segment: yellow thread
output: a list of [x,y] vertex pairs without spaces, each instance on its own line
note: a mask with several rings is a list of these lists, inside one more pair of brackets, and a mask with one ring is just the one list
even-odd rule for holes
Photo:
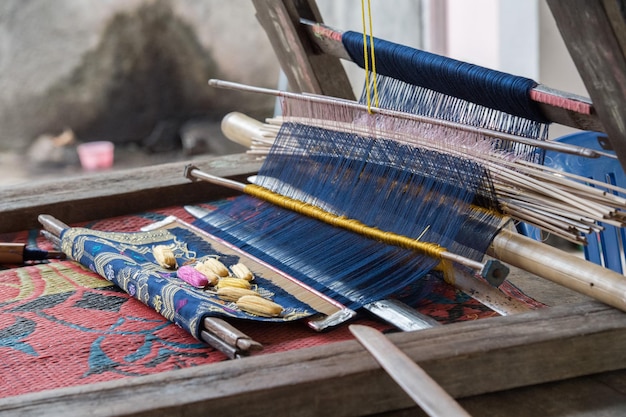
[[368,0],[368,9],[369,23],[370,43],[371,53],[372,71],[374,91],[374,106],[379,108],[378,101],[377,83],[376,70],[374,49],[374,42],[373,29],[371,8],[371,4],[370,0]]
[[368,26],[366,25],[365,12],[365,5],[364,0],[361,0],[361,6],[362,16],[364,60],[366,96],[368,113],[372,113],[371,109],[372,105],[371,100],[372,93],[370,84],[369,73],[369,67],[370,53],[371,55],[373,84],[374,106],[378,108],[378,98],[375,59],[374,50],[374,45],[373,28],[371,8],[371,1],[367,0],[367,10],[369,25],[370,51],[368,52],[367,42]]
[[253,184],[245,185],[244,192],[248,194],[281,207],[295,212],[324,222],[328,224],[348,230],[369,238],[377,240],[383,243],[417,251],[422,253],[432,258],[442,260],[442,253],[448,250],[435,243],[417,241],[414,239],[391,232],[387,232],[364,224],[357,220],[335,215],[310,204],[299,201],[276,193],[272,191]]
[[369,77],[369,57],[367,45],[367,33],[365,21],[365,5],[364,0],[361,0],[362,23],[363,33],[363,47],[365,78],[366,96],[368,112],[371,113],[371,95]]

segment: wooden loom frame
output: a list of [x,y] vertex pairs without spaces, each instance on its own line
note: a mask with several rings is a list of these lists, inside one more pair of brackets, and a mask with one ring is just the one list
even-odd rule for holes
[[[355,340],[307,349],[253,357],[148,376],[62,389],[0,399],[0,414],[41,415],[67,414],[68,409],[77,414],[104,415],[232,415],[360,415],[382,413],[389,415],[414,415],[418,412],[410,400],[375,363]],[[618,390],[626,385],[626,314],[596,302],[583,302],[509,316],[455,324],[413,333],[395,333],[389,337],[426,370],[470,411],[502,406],[521,395],[528,402],[542,402],[567,414],[569,405],[561,400],[591,391],[599,400],[588,407],[614,407],[617,416],[626,405]],[[206,183],[189,183],[182,175],[185,163],[174,163],[55,182],[40,182],[28,187],[8,187],[2,190],[0,233],[38,228],[37,215],[47,213],[71,223],[138,212],[168,205],[191,204],[225,196],[229,192]],[[324,85],[324,70],[334,64],[321,63],[303,34],[293,22],[296,15],[321,19],[313,1],[254,0],[260,19],[272,40],[279,36],[297,42],[300,53],[313,58],[302,61],[299,55],[293,70],[303,77]],[[248,155],[232,155],[196,163],[200,169],[222,176],[241,179],[258,170],[260,164]],[[567,0],[548,0],[560,26],[569,26],[573,32],[578,25],[566,10],[571,3]],[[598,19],[607,18],[604,6],[608,1],[577,1],[590,5]],[[613,135],[606,129],[616,150],[626,142],[626,134]],[[589,91],[596,104],[605,98],[603,93]],[[300,63],[313,60],[312,68],[304,70]],[[613,121],[600,113],[603,124],[608,127]],[[508,415],[525,415],[519,405],[515,414],[510,409]],[[624,51],[608,48],[617,57]],[[599,25],[605,36],[609,26]],[[563,381],[540,386],[535,385],[551,381]],[[272,34],[271,28],[282,33]]]

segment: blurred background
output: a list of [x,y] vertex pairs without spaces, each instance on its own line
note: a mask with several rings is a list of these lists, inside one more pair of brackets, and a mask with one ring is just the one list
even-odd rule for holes
[[[5,0],[0,3],[0,185],[17,184],[35,179],[83,174],[76,147],[80,144],[108,140],[115,145],[114,169],[153,164],[207,155],[221,155],[245,150],[221,136],[219,124],[223,116],[232,111],[240,111],[260,120],[274,113],[274,98],[265,96],[216,90],[207,85],[207,79],[216,78],[276,89],[281,83],[280,69],[266,35],[256,20],[251,0]],[[550,87],[582,95],[586,93],[544,0],[372,0],[374,36],[534,79]],[[325,23],[340,29],[361,31],[361,2],[357,0],[317,0]],[[352,64],[345,63],[355,91],[360,92],[363,80],[362,71]],[[555,127],[551,136],[559,136],[569,131]]]

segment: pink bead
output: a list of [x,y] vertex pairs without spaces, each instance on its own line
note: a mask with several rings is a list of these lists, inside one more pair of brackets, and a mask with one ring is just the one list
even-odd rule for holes
[[187,265],[180,267],[177,271],[177,276],[182,280],[195,287],[202,288],[208,285],[208,280],[206,276],[191,266]]

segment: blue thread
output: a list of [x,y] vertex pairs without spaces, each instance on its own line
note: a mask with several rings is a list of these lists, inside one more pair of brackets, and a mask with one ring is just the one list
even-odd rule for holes
[[[475,248],[469,244],[488,244],[497,231],[488,222],[470,217],[467,210],[474,197],[484,186],[484,167],[469,160],[442,153],[400,144],[393,141],[292,123],[284,123],[274,145],[257,178],[258,183],[277,192],[380,228],[408,236],[423,235],[422,241],[437,242],[456,253],[481,259],[487,247]],[[217,209],[198,223],[201,228],[239,247],[351,308],[357,308],[367,303],[393,295],[410,287],[423,294],[424,287],[417,283],[439,262],[418,253],[387,245],[248,197],[244,195]],[[471,236],[465,235],[458,247],[456,238],[471,223]]]
[[[467,63],[375,38],[377,61],[377,73],[419,86],[517,116],[544,123],[550,122],[543,114],[538,105],[530,99],[529,92],[538,84],[531,79],[513,75]],[[355,63],[364,68],[363,47],[363,38],[361,33],[349,31],[342,34],[342,42]]]

